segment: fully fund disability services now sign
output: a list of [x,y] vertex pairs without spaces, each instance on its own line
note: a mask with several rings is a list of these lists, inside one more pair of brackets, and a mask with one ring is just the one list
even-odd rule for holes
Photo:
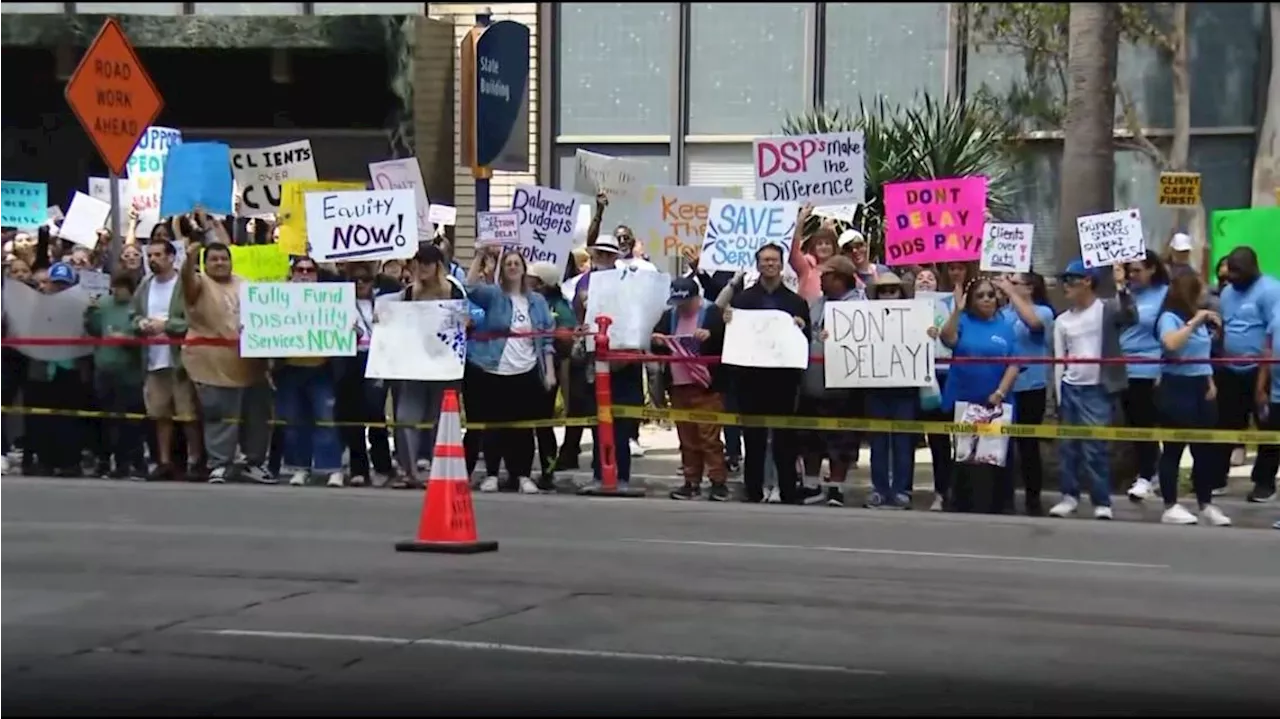
[[108,18],[85,54],[66,87],[65,94],[68,103],[90,137],[107,167],[117,175],[123,175],[128,160],[139,140],[159,115],[163,107],[163,99],[116,19]]

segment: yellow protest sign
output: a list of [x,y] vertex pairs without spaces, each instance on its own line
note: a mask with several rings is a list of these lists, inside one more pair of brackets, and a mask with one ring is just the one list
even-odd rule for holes
[[706,228],[708,208],[711,200],[718,198],[741,198],[742,191],[740,186],[713,187],[707,186],[646,186],[640,194],[639,212],[635,216],[632,229],[638,241],[643,243],[650,257],[674,257],[690,253],[696,257],[702,246]]
[[333,181],[306,181],[291,180],[282,182],[282,200],[278,218],[279,236],[279,245],[284,249],[285,255],[306,255],[307,231],[304,196],[308,192],[317,192],[355,190],[363,190],[367,188],[366,183]]
[[[262,282],[283,281],[289,277],[289,256],[280,245],[274,244],[256,245],[230,246],[233,273],[248,281]],[[204,271],[204,255],[202,250],[200,258],[200,270]]]
[[1159,179],[1158,202],[1159,206],[1192,207],[1200,204],[1201,192],[1201,177],[1200,173],[1178,172],[1165,172],[1160,175]]

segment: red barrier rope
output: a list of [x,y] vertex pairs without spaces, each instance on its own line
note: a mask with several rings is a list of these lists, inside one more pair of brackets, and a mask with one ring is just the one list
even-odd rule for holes
[[[153,336],[155,337],[87,337],[65,338],[25,337],[7,337],[0,340],[0,346],[7,347],[38,346],[144,346],[167,345],[239,347],[239,338],[185,337]],[[553,331],[483,332],[472,332],[468,334],[469,339],[481,341],[511,337],[550,337],[556,339],[570,339],[595,333],[579,329],[561,329]]]

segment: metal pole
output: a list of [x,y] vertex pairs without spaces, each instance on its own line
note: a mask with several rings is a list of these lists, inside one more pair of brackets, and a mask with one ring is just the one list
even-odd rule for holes
[[110,269],[115,268],[123,248],[123,241],[120,217],[121,199],[118,181],[118,176],[113,170],[108,176],[110,192],[110,218],[111,240],[108,250],[106,267]]

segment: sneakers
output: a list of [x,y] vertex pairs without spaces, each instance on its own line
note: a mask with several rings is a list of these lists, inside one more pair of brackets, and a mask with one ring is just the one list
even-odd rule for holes
[[326,484],[327,487],[332,488],[341,488],[345,487],[345,478],[343,472],[340,471],[329,474]]
[[799,489],[802,504],[806,505],[819,504],[825,501],[827,497],[822,488],[817,486],[803,485]]
[[483,493],[496,493],[499,489],[499,485],[498,478],[493,476],[488,476],[480,483],[479,491]]
[[864,503],[864,508],[873,509],[883,508],[885,505],[884,497],[877,492],[872,491],[867,497]]
[[361,475],[353,475],[349,481],[349,486],[354,487],[363,487],[366,483],[366,478]]
[[277,479],[273,476],[263,467],[254,465],[246,465],[240,475],[247,480],[258,484],[273,485],[277,483]]
[[1236,467],[1244,465],[1246,460],[1245,450],[1241,447],[1237,447],[1231,452],[1230,463],[1232,467]]
[[289,486],[299,487],[304,486],[308,483],[309,476],[309,472],[305,471],[296,471],[291,477],[288,482]]
[[726,458],[726,467],[729,474],[734,475],[740,474],[741,470],[741,458]]
[[209,474],[208,482],[211,484],[223,484],[226,482],[227,468],[223,466],[220,466],[213,469]]
[[1228,492],[1228,488],[1224,486],[1215,488],[1211,491],[1212,496],[1225,496]]
[[1078,508],[1079,502],[1075,497],[1068,495],[1064,495],[1060,501],[1049,510],[1049,515],[1058,518],[1065,518],[1075,514]]
[[779,489],[776,487],[769,487],[765,488],[764,497],[764,502],[768,504],[778,504],[782,502]]
[[171,481],[175,479],[176,473],[174,466],[169,463],[163,463],[156,466],[146,477],[146,481]]
[[1153,489],[1152,483],[1148,478],[1139,477],[1134,482],[1127,492],[1128,498],[1134,502],[1141,502],[1151,496]]
[[420,458],[416,460],[415,466],[419,472],[424,473],[429,472],[430,466],[430,460]]
[[0,474],[8,474],[10,469],[9,465],[9,461],[7,456],[0,456]]
[[670,498],[674,500],[691,500],[699,498],[698,488],[687,482],[669,494]]
[[724,502],[728,502],[732,498],[726,485],[722,484],[713,484],[709,492],[708,497],[709,501]]
[[1180,504],[1174,504],[1165,510],[1161,517],[1161,523],[1165,524],[1182,525],[1193,525],[1197,523],[1197,518],[1184,507]]
[[841,507],[845,506],[845,499],[842,489],[838,487],[827,487],[825,500],[828,507]]
[[940,495],[935,495],[934,499],[933,499],[929,509],[930,512],[942,512],[944,509],[944,498]]
[[645,456],[646,450],[639,444],[637,440],[633,439],[629,441],[630,454],[632,458],[641,458]]
[[911,499],[910,495],[904,493],[900,493],[894,496],[894,506],[901,509],[908,510],[912,508]]
[[1094,508],[1093,517],[1097,520],[1113,520],[1113,515],[1112,508],[1109,506],[1099,506]]
[[541,491],[531,478],[527,477],[521,477],[519,480],[519,492],[522,494],[541,494]]
[[1246,501],[1250,503],[1269,503],[1275,500],[1276,496],[1276,491],[1273,487],[1269,492],[1267,492],[1256,487],[1246,496]]
[[1200,518],[1203,522],[1212,526],[1222,527],[1231,526],[1232,522],[1215,504],[1207,504],[1200,510]]

